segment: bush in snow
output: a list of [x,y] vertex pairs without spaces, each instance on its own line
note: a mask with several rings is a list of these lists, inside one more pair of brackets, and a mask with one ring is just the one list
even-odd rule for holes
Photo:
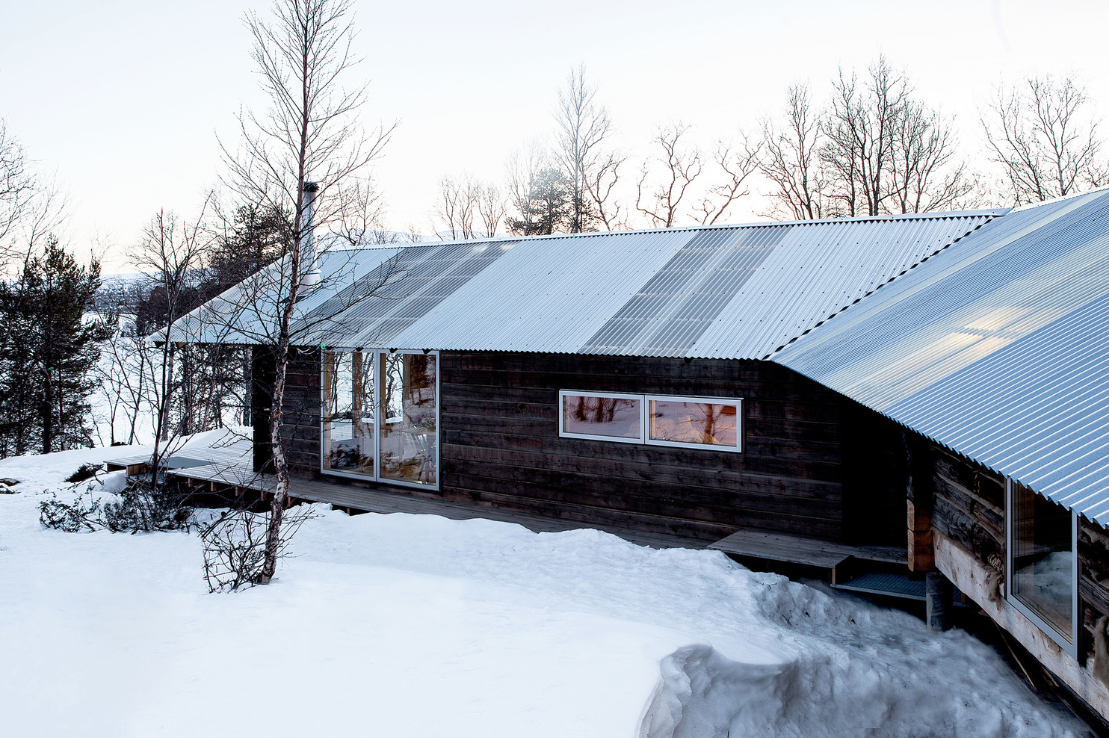
[[102,516],[105,527],[114,532],[146,532],[189,529],[192,518],[193,508],[185,504],[186,496],[165,485],[154,485],[146,478],[136,477],[128,480],[128,484],[119,494],[119,500],[104,503]]
[[70,504],[58,500],[56,493],[50,492],[50,499],[40,502],[40,521],[44,526],[72,533],[92,531],[102,527],[101,518],[101,501],[93,496],[93,488],[91,484],[84,493],[79,493]]
[[75,472],[65,479],[66,482],[73,483],[78,483],[93,478],[103,469],[103,465],[88,463],[84,463]]
[[[239,509],[229,511],[214,522],[201,528],[201,537],[204,544],[204,577],[211,593],[236,591],[254,586],[259,583],[265,561],[266,538],[269,525],[269,512],[259,513]],[[285,511],[277,547],[278,560],[285,558],[292,537],[303,523],[314,516],[310,508],[306,506]]]
[[40,503],[40,521],[44,526],[69,532],[80,532],[106,529],[115,532],[147,532],[190,529],[193,509],[185,504],[186,497],[162,485],[153,485],[145,478],[131,478],[115,500],[105,500],[94,496],[95,485],[89,485],[85,492],[77,494],[72,503],[61,502],[55,493]]

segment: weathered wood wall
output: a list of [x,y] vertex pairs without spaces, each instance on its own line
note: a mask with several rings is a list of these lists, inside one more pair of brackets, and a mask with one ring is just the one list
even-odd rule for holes
[[1079,516],[1078,523],[1079,592],[1080,615],[1079,622],[1082,629],[1079,653],[1084,660],[1093,655],[1094,643],[1094,626],[1100,617],[1109,616],[1109,532],[1100,526]]
[[[905,542],[904,483],[890,505],[893,515],[869,512],[862,526],[844,520],[844,448],[886,443],[870,436],[844,439],[846,399],[779,365],[755,361],[727,361],[537,354],[442,353],[442,466],[445,493],[488,503],[514,506],[553,516],[710,538],[722,537],[740,527],[753,527],[832,540],[872,543]],[[559,389],[731,397],[744,399],[744,454],[560,438],[557,431]],[[880,492],[883,484],[869,485],[863,472],[851,477],[849,496],[856,500]],[[873,464],[875,476],[886,480],[880,459]],[[854,417],[856,431],[866,423]]]
[[999,572],[1004,572],[1005,530],[1004,519],[1005,497],[1005,484],[1002,476],[934,444],[931,449],[933,464],[932,488],[934,493],[932,524],[943,534],[964,546],[980,560]]
[[[934,506],[932,512],[932,521],[935,528],[973,554],[975,559],[1000,574],[1005,570],[1005,482],[1003,477],[978,464],[933,444],[931,450],[933,461]],[[1109,531],[1079,516],[1077,551],[1079,562],[1079,660],[1083,665],[1093,654],[1095,624],[1100,617],[1109,615]]]

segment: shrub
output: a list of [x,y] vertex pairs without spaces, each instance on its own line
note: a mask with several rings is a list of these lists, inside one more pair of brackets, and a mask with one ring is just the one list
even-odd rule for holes
[[[265,545],[270,512],[258,513],[243,509],[229,511],[209,525],[202,527],[201,536],[204,546],[204,577],[211,593],[236,591],[252,587],[259,583],[265,559]],[[303,523],[315,516],[311,509],[306,506],[286,510],[280,531],[277,554],[279,560],[287,557],[289,544],[292,537]]]
[[78,483],[95,477],[99,472],[103,470],[103,466],[98,464],[86,463],[80,466],[75,472],[65,479],[66,482],[73,483]]
[[145,532],[190,529],[194,510],[186,504],[186,496],[165,487],[153,485],[147,478],[136,477],[128,480],[126,487],[120,492],[118,500],[104,500],[94,497],[95,485],[89,485],[84,492],[77,494],[72,503],[61,502],[55,493],[50,493],[50,499],[40,502],[40,522],[47,527],[75,533],[105,529],[115,532]]

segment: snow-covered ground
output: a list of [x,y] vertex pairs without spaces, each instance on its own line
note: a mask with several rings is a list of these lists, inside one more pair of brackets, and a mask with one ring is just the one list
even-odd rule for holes
[[36,510],[43,489],[58,489],[77,465],[135,451],[113,448],[0,460],[0,477],[20,478],[19,495],[0,495],[0,735],[11,736],[254,736],[648,737],[995,736],[1062,737],[1082,733],[1079,724],[1041,706],[993,651],[961,632],[933,634],[918,619],[769,575],[752,573],[716,552],[645,549],[593,530],[537,535],[518,526],[481,520],[457,522],[434,516],[347,515],[320,507],[320,517],[306,523],[292,543],[298,556],[286,562],[273,584],[236,594],[209,595],[201,577],[201,543],[191,534],[69,534],[41,528]]

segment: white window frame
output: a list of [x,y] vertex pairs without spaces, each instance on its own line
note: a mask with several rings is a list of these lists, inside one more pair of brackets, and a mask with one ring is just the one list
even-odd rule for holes
[[[644,443],[648,445],[661,446],[710,451],[720,451],[732,453],[742,453],[743,447],[743,409],[742,398],[696,397],[665,395],[644,395],[643,412],[643,427]],[[737,433],[736,446],[728,446],[720,444],[708,444],[687,442],[658,440],[650,438],[650,404],[652,400],[704,404],[719,404],[723,405],[734,404],[736,408]]]
[[[560,437],[589,440],[596,440],[621,443],[631,443],[642,444],[645,432],[644,421],[644,411],[645,403],[643,395],[614,392],[599,392],[572,390],[559,390],[558,401],[558,432]],[[640,404],[640,433],[638,438],[575,433],[565,430],[564,401],[565,396],[574,396],[637,400]]]
[[[355,349],[321,347],[320,377],[321,381],[320,456],[320,474],[425,490],[440,491],[442,472],[441,463],[441,377],[442,367],[438,351],[362,349],[361,353],[373,356],[374,386],[373,404],[374,410],[374,474],[370,475],[324,468],[324,419],[322,409],[326,408],[327,388],[325,380],[324,357],[326,353],[355,354]],[[435,483],[431,484],[392,479],[382,477],[380,468],[382,427],[381,396],[383,384],[379,375],[382,355],[432,355],[436,357],[436,394]]]
[[1080,635],[1079,591],[1079,565],[1077,553],[1078,526],[1077,513],[1071,509],[1072,594],[1071,603],[1071,638],[1070,642],[1052,626],[1040,617],[1014,594],[1012,589],[1014,520],[1013,515],[1013,479],[1005,477],[1005,532],[1006,536],[1005,569],[1005,587],[1006,601],[1034,624],[1073,658],[1078,659],[1078,643]]
[[[570,390],[559,390],[557,411],[558,415],[558,437],[566,438],[647,445],[709,451],[721,451],[729,453],[743,453],[744,420],[743,415],[743,399],[731,397],[709,397]],[[649,404],[651,400],[690,402],[705,404],[735,404],[737,409],[737,443],[735,447],[730,446],[654,440],[649,438]],[[578,396],[636,400],[640,402],[640,434],[638,438],[630,438],[611,436],[575,433],[565,430],[564,399],[568,396]]]

